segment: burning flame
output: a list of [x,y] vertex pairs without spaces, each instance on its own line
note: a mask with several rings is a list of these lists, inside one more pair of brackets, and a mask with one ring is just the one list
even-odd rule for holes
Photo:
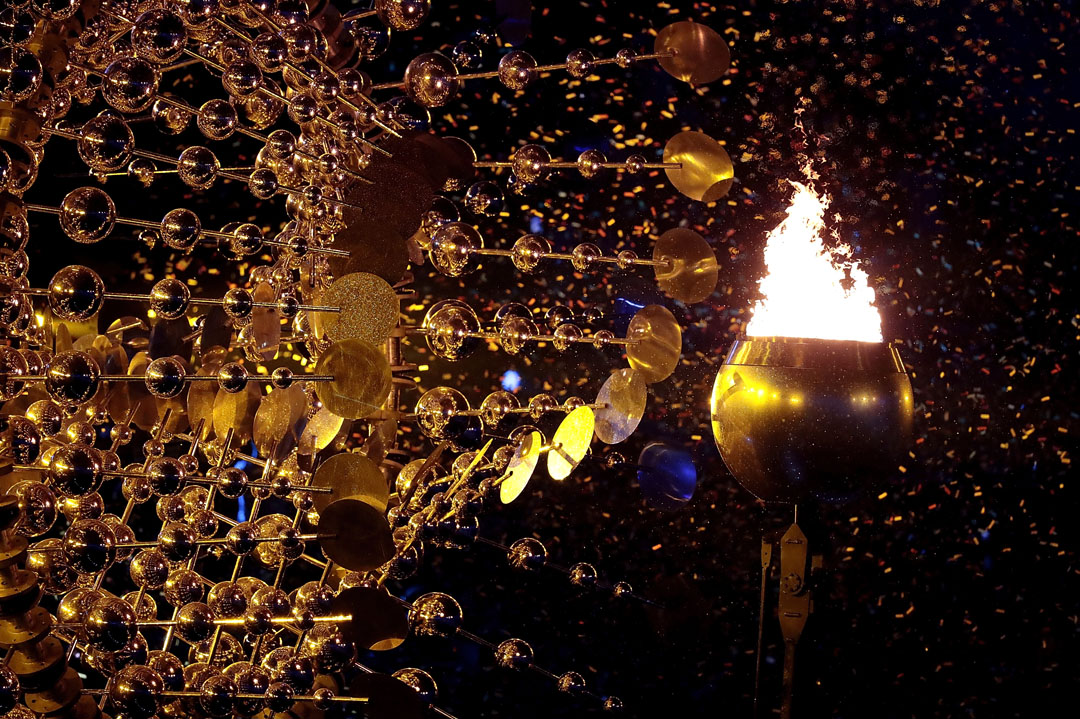
[[830,200],[826,194],[818,195],[811,184],[790,181],[795,191],[785,219],[768,234],[764,255],[767,274],[758,282],[762,298],[752,306],[752,317],[745,330],[748,336],[774,336],[882,342],[881,317],[874,304],[876,292],[869,286],[868,276],[851,257],[851,246],[844,244],[826,248],[822,236],[825,227],[824,216]]

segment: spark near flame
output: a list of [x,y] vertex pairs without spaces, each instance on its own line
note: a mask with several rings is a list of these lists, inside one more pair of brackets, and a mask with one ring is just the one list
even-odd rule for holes
[[[752,317],[745,330],[748,336],[773,336],[882,342],[881,317],[875,305],[875,291],[870,287],[868,275],[851,256],[851,246],[839,243],[832,247],[826,246],[822,235],[825,230],[825,213],[830,201],[828,195],[816,193],[812,184],[790,181],[794,193],[785,219],[769,233],[764,253],[766,273],[758,283],[762,298],[752,306]],[[808,170],[807,176],[811,181],[815,176]]]

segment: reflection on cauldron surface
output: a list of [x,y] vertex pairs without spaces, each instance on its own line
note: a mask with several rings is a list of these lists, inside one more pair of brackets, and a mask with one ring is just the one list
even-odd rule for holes
[[743,486],[764,501],[797,501],[811,496],[832,501],[845,499],[889,476],[910,443],[913,409],[911,386],[896,349],[889,344],[781,338],[752,338],[737,340],[717,375],[712,396],[712,422],[714,437],[726,465]]

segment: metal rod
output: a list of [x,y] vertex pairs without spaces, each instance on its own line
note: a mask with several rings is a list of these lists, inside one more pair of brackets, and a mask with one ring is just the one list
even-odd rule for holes
[[[484,71],[472,73],[464,73],[454,76],[459,81],[466,81],[478,79],[491,79],[499,76],[499,71]],[[634,55],[630,60],[635,62],[674,57],[675,53],[671,51],[660,53],[653,53]],[[538,73],[566,70],[568,66],[566,62],[535,66],[532,70]],[[384,90],[404,87],[404,82],[396,81],[374,85],[371,90]],[[619,58],[600,58],[589,61],[590,67],[600,66],[619,63]]]

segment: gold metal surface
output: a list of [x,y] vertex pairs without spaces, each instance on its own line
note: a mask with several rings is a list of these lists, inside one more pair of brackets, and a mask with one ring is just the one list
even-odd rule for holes
[[393,557],[395,548],[390,527],[384,515],[369,503],[357,498],[344,498],[330,503],[319,516],[318,539],[323,551],[331,561],[351,571],[369,571],[379,568]]
[[633,342],[626,346],[626,353],[631,367],[639,372],[646,383],[651,384],[667,379],[673,372],[681,355],[682,343],[681,329],[673,314],[663,306],[649,305],[637,312],[630,322],[626,337]]
[[[294,385],[287,388],[274,390],[268,394],[262,396],[253,420],[253,440],[260,455],[267,455],[275,444],[280,442],[291,433],[293,427],[303,416],[307,408],[307,395],[299,385]],[[191,401],[190,394],[199,383],[195,383],[189,390],[189,406]]]
[[52,619],[47,610],[41,607],[37,607],[25,613],[0,618],[0,646],[6,648],[39,641],[48,634],[52,624]]
[[692,199],[704,202],[714,202],[727,195],[733,183],[734,174],[732,162],[727,152],[716,140],[701,132],[685,131],[672,137],[665,146],[663,157],[664,163],[679,163],[681,167],[664,169],[667,177],[679,192]]
[[350,253],[349,258],[339,257],[331,258],[330,265],[336,275],[343,276],[350,273],[362,272],[373,274],[392,284],[400,282],[404,276],[409,263],[408,250],[404,239],[394,236],[392,230],[386,230],[383,236],[375,237],[359,232],[348,231],[338,234],[334,246]]
[[365,272],[355,272],[336,279],[329,289],[318,298],[318,305],[341,308],[339,313],[324,312],[314,313],[316,330],[332,341],[357,338],[377,346],[385,342],[398,320],[399,302],[396,294],[388,282],[382,278]]
[[[218,389],[216,382],[206,381],[192,382],[187,390],[186,401],[186,406],[189,422],[192,427],[199,427],[202,421],[202,431],[200,439],[204,440],[212,436],[214,424],[214,410]],[[212,376],[216,374],[218,367],[210,367],[202,366],[197,373],[201,376]],[[130,383],[125,383],[121,389],[127,390]]]
[[408,611],[382,587],[352,587],[344,589],[334,598],[332,611],[334,615],[354,617],[352,621],[341,623],[341,630],[358,648],[376,651],[388,651],[401,645],[408,636]]
[[333,494],[314,494],[315,509],[320,512],[334,499],[350,497],[362,499],[381,511],[385,511],[389,500],[389,493],[387,481],[375,462],[361,454],[353,452],[341,452],[324,461],[315,472],[311,486],[333,489]]
[[213,422],[215,434],[219,437],[224,437],[229,430],[233,430],[237,440],[242,442],[252,438],[253,422],[261,400],[261,394],[259,386],[254,383],[249,383],[245,388],[238,392],[232,393],[227,392],[223,389],[218,389],[213,406]]
[[334,438],[338,436],[343,426],[345,419],[324,407],[315,412],[314,416],[309,418],[301,431],[297,443],[300,454],[307,455],[312,455],[330,445]]
[[658,62],[664,70],[677,79],[696,85],[702,85],[712,82],[726,74],[730,66],[730,52],[728,46],[719,34],[707,26],[690,21],[683,21],[669,24],[657,34],[654,44],[654,53],[661,55]]
[[718,278],[718,263],[714,252],[706,240],[692,230],[684,228],[674,228],[662,234],[654,245],[653,258],[658,264],[654,266],[657,281],[661,290],[671,297],[684,303],[691,304],[703,301],[709,297],[715,289]]
[[519,497],[529,482],[539,462],[543,443],[543,435],[537,431],[532,431],[525,436],[516,448],[513,456],[500,482],[500,499],[503,504],[509,504]]
[[389,675],[380,673],[364,673],[360,672],[349,684],[348,690],[349,696],[369,698],[364,707],[364,719],[424,719],[425,707],[414,690],[404,683]]
[[552,439],[547,456],[547,470],[552,479],[564,481],[580,463],[588,453],[595,427],[595,416],[592,409],[586,406],[575,408],[562,420]]
[[773,337],[741,337],[731,347],[724,364],[737,365],[753,365],[802,369],[859,370],[882,373],[903,373],[905,370],[897,348],[891,344],[870,342]]
[[61,679],[45,691],[37,692],[27,692],[24,696],[27,707],[35,712],[42,714],[55,714],[73,705],[80,700],[83,684],[77,672],[71,667],[67,667]]
[[391,385],[391,374],[386,355],[362,339],[349,339],[334,344],[320,357],[316,366],[316,374],[333,377],[332,381],[318,383],[316,392],[319,398],[328,410],[341,417],[352,419],[365,417],[377,411],[388,398]]

